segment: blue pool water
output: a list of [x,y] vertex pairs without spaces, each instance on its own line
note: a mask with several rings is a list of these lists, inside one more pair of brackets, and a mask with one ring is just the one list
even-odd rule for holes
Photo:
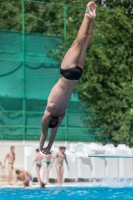
[[47,199],[52,200],[128,200],[133,199],[133,188],[117,188],[97,187],[61,187],[63,188],[56,187],[52,187],[50,188],[42,189],[36,188],[38,189],[27,189],[5,188],[1,188],[0,191],[0,200],[49,200]]

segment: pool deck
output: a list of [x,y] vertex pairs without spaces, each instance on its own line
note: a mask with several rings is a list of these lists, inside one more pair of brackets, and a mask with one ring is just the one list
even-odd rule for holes
[[[87,182],[73,182],[71,183],[64,183],[62,187],[81,187],[86,186],[90,187],[95,185],[95,184]],[[15,184],[13,185],[0,184],[0,188],[24,188],[20,186]],[[60,187],[56,184],[52,184],[44,186],[47,188],[54,187]],[[32,188],[38,188],[41,187],[37,184],[33,184],[29,187]],[[101,185],[100,182],[99,185]]]
[[[64,187],[89,187],[87,188],[94,187],[102,187],[107,188],[105,187],[110,188],[122,188],[126,187],[133,188],[133,184],[127,184],[129,185],[122,184],[118,185],[120,184],[116,185],[118,184],[109,184],[109,185],[105,183],[101,182],[95,183],[82,182],[79,182],[75,183],[64,183],[63,186],[59,186],[56,184],[54,184],[46,185],[45,188],[56,188],[61,187],[59,188]],[[38,184],[34,184],[29,186],[29,187],[26,188],[22,186],[17,185],[13,184],[15,185],[8,185],[4,184],[6,185],[0,185],[0,189],[5,188],[13,188],[11,189],[15,188],[13,189],[17,188],[20,189],[18,188],[32,189],[36,189],[38,188],[39,190],[40,186]]]

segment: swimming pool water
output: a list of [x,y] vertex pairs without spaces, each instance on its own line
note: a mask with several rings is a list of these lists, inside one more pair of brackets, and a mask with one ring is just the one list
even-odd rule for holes
[[128,200],[133,199],[133,188],[117,188],[97,187],[61,187],[63,188],[56,187],[52,187],[50,188],[42,189],[36,188],[38,189],[30,189],[10,188],[1,188],[0,191],[0,200]]

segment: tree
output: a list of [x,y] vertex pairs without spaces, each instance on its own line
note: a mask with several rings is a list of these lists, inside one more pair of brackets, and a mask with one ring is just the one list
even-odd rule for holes
[[104,3],[105,6],[106,4],[107,8],[112,8],[110,9],[115,8],[121,8],[125,10],[125,14],[133,20],[133,1],[131,0],[116,0],[118,1],[114,0],[106,0]]
[[[50,0],[47,0],[48,3],[53,3],[53,6],[52,4],[48,4],[43,1],[42,0],[42,4],[38,3],[38,1],[34,2],[26,2],[26,0],[24,4],[25,6],[25,13],[24,17],[25,23],[25,32],[41,33],[53,35],[58,35],[62,36],[63,35],[64,21],[64,7],[60,5],[54,5],[55,2],[55,4],[60,4],[64,5],[64,0],[54,0],[54,2]],[[21,0],[17,1],[15,0],[9,1],[11,0],[8,0],[0,2],[0,28],[2,29],[11,30],[22,31],[22,9]],[[83,10],[79,8],[71,8],[71,5],[67,10],[67,23],[71,21],[71,24],[75,23],[75,26],[79,25],[79,23],[78,19],[82,19],[84,8]],[[69,4],[73,4],[73,6],[77,6],[85,8],[87,1],[83,2],[79,0],[74,0],[73,3],[70,0],[69,0],[65,3]],[[71,29],[73,30],[72,26]]]
[[117,8],[118,9],[107,10],[106,8],[100,7],[98,10],[97,18],[95,22],[95,26],[93,39],[89,49],[89,56],[87,56],[84,73],[80,82],[77,88],[79,94],[83,102],[88,102],[89,108],[92,112],[91,118],[92,126],[102,129],[97,135],[103,135],[107,137],[107,141],[117,143],[123,143],[128,142],[131,146],[133,143],[133,101],[133,69],[132,65],[133,61],[133,45],[132,41],[133,35],[133,30],[131,21],[124,14],[124,10]]
[[[62,6],[58,6],[52,5],[53,3],[60,4],[65,4],[82,7],[83,9],[77,8],[68,7],[67,12],[67,23],[71,22],[71,26],[67,29],[69,33],[72,29],[73,31],[73,23],[75,26],[75,28],[78,28],[78,24],[79,25],[83,15],[84,9],[85,7],[88,2],[87,0],[83,1],[77,0],[70,1],[70,0],[65,1],[63,0],[54,0],[54,2],[50,0],[47,0],[48,3],[52,3],[51,5],[47,4],[46,4],[44,0],[40,1],[45,4],[42,4],[38,3],[38,0],[35,1],[37,2],[25,2],[25,32],[42,33],[58,35],[62,35],[63,33],[63,29],[64,21],[63,23],[64,13],[63,8]],[[22,29],[22,9],[21,0],[15,1],[17,0],[8,0],[4,1],[0,1],[0,27],[1,29],[12,30],[21,31]],[[132,20],[133,18],[133,4],[132,0],[108,0],[104,1],[104,6],[106,6],[109,8],[119,8],[117,7],[124,9],[125,14],[129,16]],[[95,2],[100,4],[101,6],[103,1],[101,0],[95,0]]]

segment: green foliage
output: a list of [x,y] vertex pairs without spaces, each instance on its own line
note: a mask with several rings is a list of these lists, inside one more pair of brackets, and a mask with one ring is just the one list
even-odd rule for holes
[[107,0],[104,2],[107,7],[110,8],[124,8],[125,12],[125,14],[131,18],[132,20],[133,18],[133,1],[131,0]]
[[[61,5],[47,4],[43,1],[41,5],[37,0],[36,3],[30,2],[26,2],[26,0],[24,4],[25,6],[25,13],[24,17],[25,23],[25,31],[28,32],[39,33],[43,33],[53,35],[59,35],[63,36],[64,28],[64,4],[64,0],[54,0],[54,2],[50,0],[46,2],[51,3],[59,4]],[[22,9],[21,0],[15,1],[17,0],[8,0],[0,2],[0,28],[3,29],[21,31],[22,29]],[[75,28],[80,28],[79,27],[79,22],[78,18],[82,20],[83,16],[84,9],[77,8],[73,8],[70,6],[68,7],[67,8],[67,20],[66,22],[68,26],[68,32],[73,30],[72,26],[75,22]],[[66,4],[73,4],[73,6],[84,7],[86,6],[87,2],[88,1],[83,2],[79,0],[75,0],[72,2],[68,0]],[[71,25],[70,29],[69,27],[69,22]],[[77,26],[78,23],[78,27]]]
[[[39,0],[35,0],[37,1],[35,3],[31,2],[25,2],[25,32],[42,33],[58,35],[63,35],[64,21],[63,22],[64,14],[64,10],[63,6],[58,6],[46,4],[43,0],[41,5],[38,1]],[[22,10],[21,0],[15,1],[17,0],[8,0],[4,1],[0,1],[0,28],[3,29],[21,31],[22,29],[22,14],[21,10]],[[79,28],[80,21],[82,20],[84,9],[76,8],[72,8],[72,6],[68,7],[67,8],[67,32],[73,36],[73,27],[74,31],[78,29],[75,28]],[[124,8],[124,12],[132,19],[133,19],[133,14],[132,10],[133,4],[132,0],[107,0],[103,3],[109,8],[117,8],[119,7]],[[54,0],[54,2],[50,0],[46,1],[50,3],[62,4],[73,5],[73,6],[85,8],[88,1],[86,0],[85,1],[77,0],[70,1],[70,0],[65,1],[63,0]],[[101,4],[101,0],[95,0],[95,2]],[[73,26],[74,23],[74,27]]]
[[9,0],[5,1],[1,1],[0,4],[0,28],[2,29],[6,29],[10,30],[12,29],[17,30],[21,30],[21,1],[12,1]]
[[124,11],[121,9],[113,9],[109,12],[104,8],[100,7],[97,14],[97,18],[95,21],[95,26],[93,39],[89,51],[89,55],[86,59],[85,70],[79,85],[78,86],[78,91],[82,100],[89,103],[92,112],[91,121],[93,126],[102,128],[98,134],[106,136],[109,142],[120,143],[127,143],[131,145],[133,144],[133,102],[133,45],[132,41],[133,35],[133,30],[132,25],[129,19],[124,15]]

